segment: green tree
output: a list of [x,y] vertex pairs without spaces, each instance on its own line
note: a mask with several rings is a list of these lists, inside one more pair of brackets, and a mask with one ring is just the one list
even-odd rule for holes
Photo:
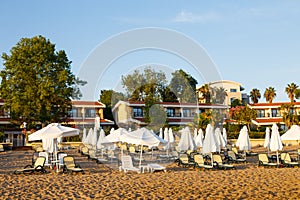
[[256,88],[254,88],[250,93],[250,97],[253,103],[258,103],[258,102],[261,97],[260,91]]
[[242,100],[236,99],[234,99],[231,104],[231,107],[244,106],[246,105],[246,103],[241,101]]
[[196,89],[197,81],[190,75],[181,69],[180,70],[176,70],[173,74],[172,72],[172,78],[168,87],[169,87],[172,92],[177,96],[177,99],[180,99],[180,102],[190,103],[194,103],[197,101],[196,94]]
[[167,123],[167,114],[163,107],[164,106],[162,106],[158,104],[153,104],[148,110],[149,115],[148,122],[149,123],[147,127],[155,132],[158,132],[160,128],[165,126]]
[[300,87],[294,83],[291,83],[290,85],[289,83],[285,89],[286,94],[287,93],[291,103],[295,102],[294,101],[295,96],[296,94],[298,98],[299,96],[298,97],[299,93],[298,89]]
[[268,89],[267,87],[264,93],[264,96],[267,102],[268,101],[270,103],[272,103],[273,100],[276,96],[276,91],[273,87],[269,87]]
[[248,126],[248,130],[250,130],[250,125],[252,120],[255,120],[257,115],[255,110],[251,108],[247,105],[243,106],[237,106],[233,108],[230,108],[229,113],[230,118],[234,120],[239,124],[242,125],[246,125]]
[[78,85],[84,85],[86,82],[79,80],[71,71],[71,61],[68,60],[66,53],[62,50],[55,52],[55,46],[49,40],[41,36],[37,36],[32,38],[22,38],[10,51],[10,55],[3,53],[2,57],[4,60],[4,68],[0,73],[2,80],[0,88],[1,98],[5,99],[5,108],[9,110],[12,122],[19,124],[25,121],[30,125],[39,122],[61,122],[66,119],[71,108],[71,98],[75,99],[79,99],[81,95]]
[[298,124],[299,120],[298,116],[295,114],[294,110],[294,106],[291,102],[291,104],[282,104],[280,108],[280,109],[282,116],[283,121],[288,128],[289,128],[293,125]]
[[121,100],[125,100],[125,98],[124,94],[120,92],[116,92],[113,90],[101,90],[99,102],[104,103],[106,106],[103,111],[105,112],[103,113],[106,118],[110,120],[114,120],[113,113],[112,114],[112,109],[117,102]]
[[226,100],[227,93],[225,89],[226,88],[220,87],[215,87],[211,89],[212,93],[212,101],[213,103],[224,104],[225,98]]
[[205,84],[203,85],[198,89],[199,97],[200,100],[205,100],[205,103],[211,103],[211,90],[208,84]]
[[200,129],[205,130],[206,126],[210,123],[212,122],[212,113],[211,111],[207,111],[196,115],[195,116],[193,121],[194,125],[197,129],[202,128]]
[[166,78],[165,74],[161,71],[157,72],[153,69],[149,67],[146,67],[143,72],[138,71],[140,70],[135,70],[133,73],[126,76],[122,76],[122,84],[126,91],[129,98],[129,100],[136,101],[145,101],[145,97],[152,98],[157,102],[162,101],[163,92],[166,86],[167,81]]

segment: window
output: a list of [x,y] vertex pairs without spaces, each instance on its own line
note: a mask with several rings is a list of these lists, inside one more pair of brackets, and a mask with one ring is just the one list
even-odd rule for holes
[[257,110],[257,117],[260,118],[265,117],[265,110]]
[[230,87],[230,92],[237,92],[237,89],[231,88]]
[[96,117],[96,113],[95,109],[86,109],[85,113],[85,117],[89,118],[93,118]]
[[183,117],[191,117],[191,110],[187,109],[183,109]]
[[74,110],[73,108],[69,114],[70,114],[70,117],[78,117],[77,114],[77,109],[75,107]]
[[174,117],[175,115],[175,109],[173,108],[167,108],[167,117]]
[[133,117],[143,117],[143,112],[142,108],[133,108]]
[[272,109],[272,117],[280,117],[280,113],[278,109]]

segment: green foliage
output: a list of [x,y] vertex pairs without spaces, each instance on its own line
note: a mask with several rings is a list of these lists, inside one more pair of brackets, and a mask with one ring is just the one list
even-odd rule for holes
[[141,73],[139,70],[135,70],[133,73],[126,76],[122,76],[122,84],[126,91],[128,96],[130,97],[129,100],[136,101],[144,101],[146,97],[151,98],[153,98],[155,102],[163,101],[162,100],[162,94],[164,90],[165,86],[167,82],[165,74],[161,71],[157,72],[149,67],[144,69],[144,72]]
[[68,112],[71,108],[71,98],[76,99],[81,97],[80,91],[77,85],[84,85],[86,82],[79,80],[71,71],[71,61],[69,61],[65,52],[61,51],[55,52],[55,45],[45,38],[41,36],[31,38],[22,38],[10,51],[10,55],[3,53],[2,57],[4,60],[4,68],[1,72],[2,83],[0,88],[1,98],[5,99],[5,108],[10,110],[10,115],[13,122],[18,123],[25,121],[30,125],[39,122],[62,122],[67,118]]
[[272,103],[273,100],[276,96],[276,91],[273,87],[269,87],[268,89],[267,87],[264,93],[264,96],[267,102],[268,101],[270,103]]
[[251,121],[252,120],[256,119],[256,112],[255,110],[250,108],[250,107],[246,105],[247,106],[239,106],[232,108],[230,108],[229,113],[230,118],[234,120],[236,120],[237,123],[241,125],[248,125],[248,130],[250,125]]
[[212,113],[208,111],[207,112],[203,112],[195,116],[193,121],[194,127],[195,128],[199,129],[200,127],[203,130],[205,130],[206,126],[212,122]]
[[177,100],[179,97],[180,101],[180,102],[191,103],[197,102],[197,99],[195,91],[196,91],[196,87],[197,81],[190,75],[185,72],[181,69],[180,70],[176,70],[172,75],[173,76],[168,87],[169,87],[172,92],[177,96]]
[[3,142],[5,135],[3,132],[0,132],[0,142]]
[[282,117],[283,121],[288,128],[292,127],[291,126],[299,123],[299,116],[294,113],[294,107],[293,103],[289,104],[282,104],[280,108],[281,114],[282,112]]
[[236,99],[234,99],[231,104],[231,108],[232,106],[233,108],[239,106],[245,106],[246,104],[247,103],[240,101],[242,100]]
[[253,103],[258,103],[258,102],[261,97],[260,91],[256,88],[254,88],[250,93],[250,97]]
[[215,88],[211,88],[212,94],[212,103],[223,104],[224,104],[225,99],[227,95],[227,94],[226,90],[222,87],[213,87]]
[[162,106],[158,104],[155,104],[151,106],[148,111],[149,113],[148,117],[149,115],[148,124],[149,122],[148,128],[153,130],[154,132],[158,132],[160,128],[165,126],[166,124],[167,114]]
[[290,85],[289,83],[285,89],[285,93],[286,92],[289,98],[291,103],[295,102],[294,101],[295,96],[297,98],[299,98],[300,93],[298,88],[300,87],[294,83],[291,83]]
[[205,100],[205,103],[211,103],[211,98],[212,94],[211,93],[211,89],[209,85],[207,84],[205,84],[201,86],[198,91],[201,94],[200,97],[201,100]]

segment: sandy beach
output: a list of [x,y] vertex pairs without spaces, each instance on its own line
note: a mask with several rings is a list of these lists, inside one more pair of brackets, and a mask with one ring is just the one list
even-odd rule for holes
[[[298,199],[300,195],[300,171],[298,167],[294,168],[268,168],[258,167],[257,156],[247,157],[248,163],[236,164],[236,170],[226,170],[203,171],[198,169],[178,167],[176,163],[172,163],[167,166],[167,172],[159,172],[139,174],[132,172],[126,173],[111,169],[103,164],[99,164],[82,156],[75,150],[68,150],[68,153],[74,155],[77,161],[85,171],[85,174],[68,174],[58,173],[49,169],[49,173],[45,174],[17,175],[13,174],[14,169],[20,169],[31,162],[33,151],[6,151],[0,155],[0,181],[1,187],[0,198],[3,199],[281,199]],[[254,152],[265,151],[265,149],[259,148],[253,150]],[[288,147],[295,150],[298,147]]]

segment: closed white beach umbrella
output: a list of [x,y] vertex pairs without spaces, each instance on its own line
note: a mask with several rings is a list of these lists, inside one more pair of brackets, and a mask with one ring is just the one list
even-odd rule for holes
[[100,117],[98,116],[96,116],[95,121],[94,128],[95,126],[96,130],[99,130],[100,128]]
[[105,133],[103,129],[101,129],[100,132],[99,137],[97,143],[97,147],[98,149],[102,149],[105,147],[101,144],[107,143],[109,142],[105,141]]
[[179,132],[181,132],[181,136],[178,146],[179,151],[195,150],[196,148],[196,146],[194,140],[188,127],[186,127]]
[[97,129],[98,128],[94,127],[92,136],[92,140],[90,141],[92,141],[91,145],[92,145],[94,149],[97,149],[97,139],[98,141]]
[[196,141],[197,133],[197,128],[195,128],[194,131],[194,141]]
[[172,128],[169,128],[168,132],[169,136],[169,141],[170,143],[174,143],[175,141],[173,133]]
[[236,144],[236,146],[238,146],[240,150],[245,150],[243,151],[251,150],[251,145],[249,136],[247,127],[245,126],[243,126],[243,127],[240,131]]
[[87,136],[86,132],[86,128],[83,129],[82,143],[85,144],[85,141]]
[[279,159],[278,152],[280,149],[281,151],[283,147],[281,139],[279,134],[278,127],[276,124],[273,124],[272,128],[272,132],[270,142],[270,150],[272,151],[276,151],[277,159],[277,164],[279,164]]
[[161,127],[159,130],[159,137],[163,139],[163,129]]
[[164,131],[164,135],[163,139],[167,141],[168,143],[169,141],[169,137],[168,128],[165,128]]
[[195,142],[196,146],[201,148],[202,146],[203,148],[203,140],[204,136],[203,138],[203,132],[201,128],[198,130],[197,138],[196,136]]
[[240,131],[236,144],[237,148],[238,146],[240,150],[244,150],[245,158],[246,156],[246,151],[252,150],[251,149],[251,144],[249,136],[247,127],[245,126],[243,126],[243,127]]
[[219,145],[221,150],[223,148],[224,148],[226,144],[221,132],[220,128],[216,128],[215,130],[215,134]]
[[270,129],[268,126],[266,129],[265,139],[264,143],[264,147],[267,148],[268,154],[269,156],[270,142]]
[[220,147],[217,141],[216,135],[215,135],[212,127],[211,124],[208,124],[206,128],[205,135],[205,137],[203,143],[202,153],[205,154],[211,154],[211,163],[213,166],[213,160],[212,153],[215,152],[220,152]]
[[225,142],[225,146],[226,146],[228,142],[227,137],[227,132],[225,128],[223,128],[223,132],[222,135]]
[[86,145],[91,145],[93,141],[93,132],[94,132],[92,128],[90,128],[86,138]]

